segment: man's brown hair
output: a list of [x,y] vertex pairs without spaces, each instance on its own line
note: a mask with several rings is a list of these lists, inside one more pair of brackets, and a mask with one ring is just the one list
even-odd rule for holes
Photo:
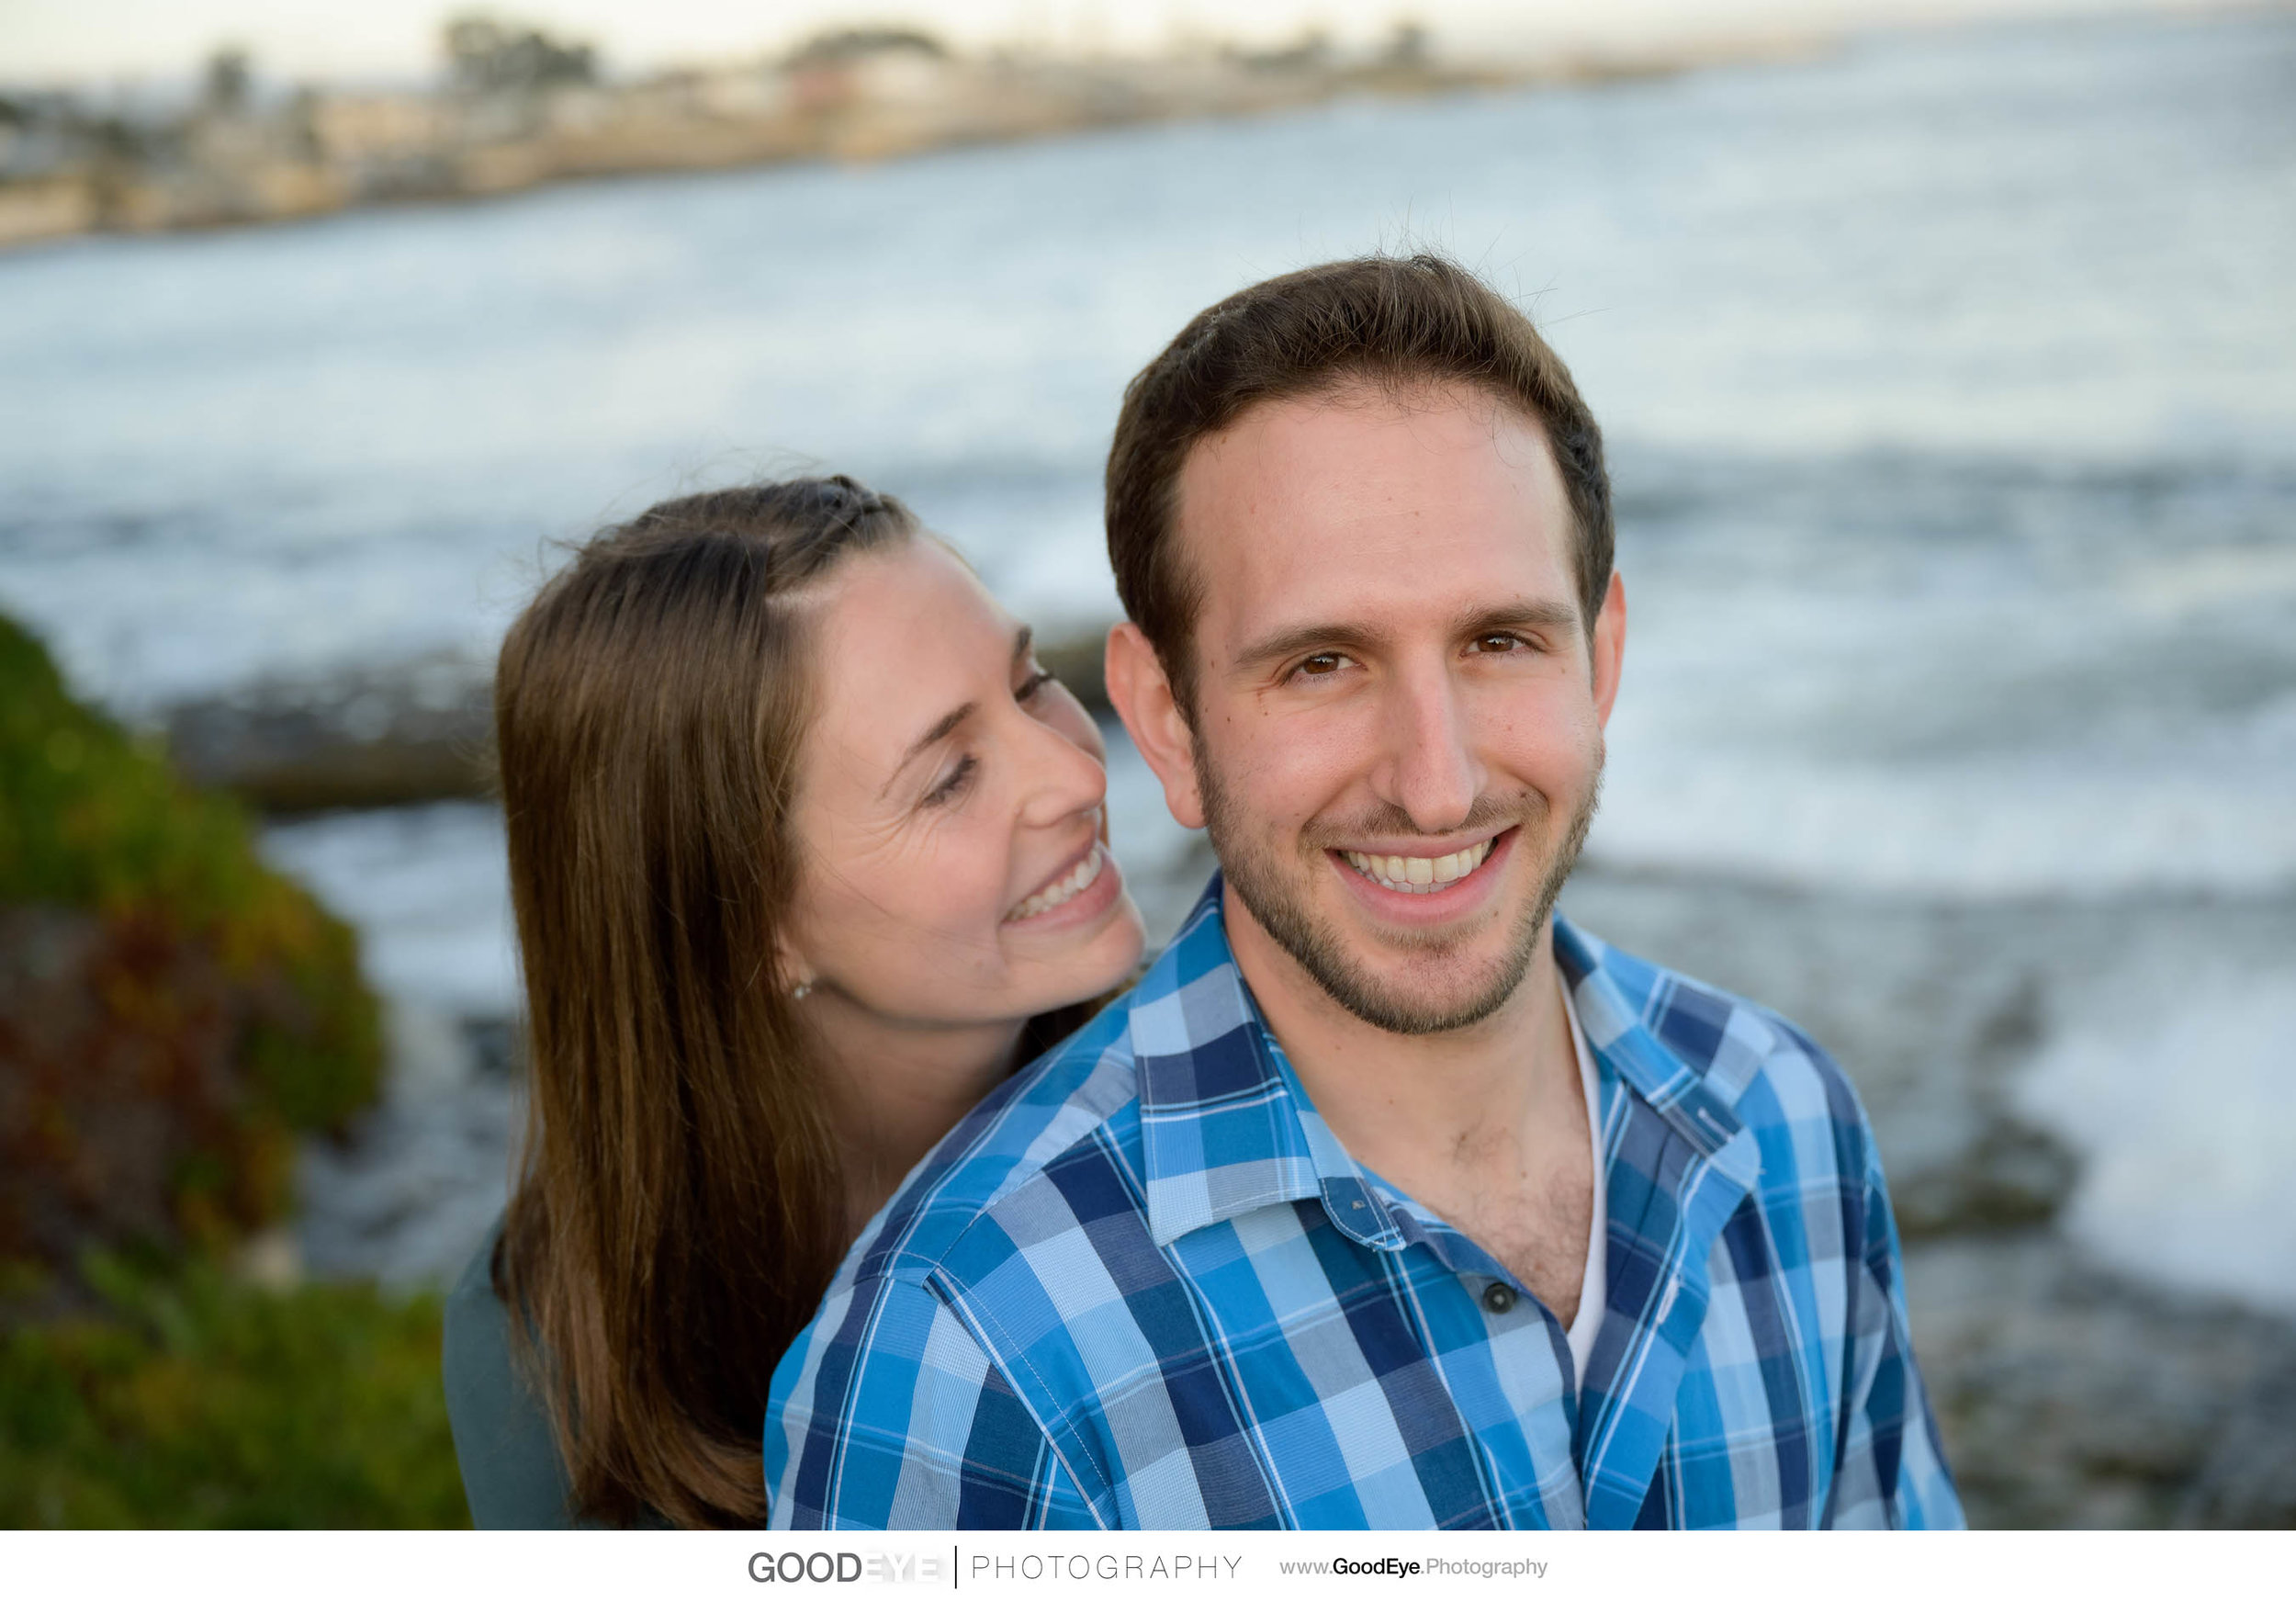
[[1352,382],[1369,382],[1391,392],[1429,382],[1470,385],[1541,424],[1554,456],[1576,524],[1576,575],[1585,626],[1590,631],[1609,583],[1614,556],[1614,523],[1600,431],[1563,363],[1520,310],[1465,268],[1439,255],[1359,257],[1314,266],[1253,285],[1201,312],[1127,387],[1107,467],[1105,515],[1109,556],[1121,602],[1154,648],[1185,711],[1192,694],[1191,634],[1203,598],[1174,540],[1179,476],[1190,450],[1258,404],[1322,393]]

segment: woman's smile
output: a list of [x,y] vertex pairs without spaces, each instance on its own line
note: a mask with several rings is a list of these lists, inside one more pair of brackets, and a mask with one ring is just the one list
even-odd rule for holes
[[1072,927],[1104,913],[1121,893],[1121,876],[1112,856],[1096,837],[1090,841],[1083,856],[1009,912],[1003,922],[1008,927],[1049,930],[1054,926]]

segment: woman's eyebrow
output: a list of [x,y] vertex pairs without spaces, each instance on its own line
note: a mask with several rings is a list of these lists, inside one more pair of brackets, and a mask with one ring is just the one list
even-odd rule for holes
[[945,714],[913,741],[895,766],[880,793],[879,798],[883,799],[901,774],[919,755],[949,736],[978,709],[978,702],[968,701]]
[[[978,702],[967,701],[945,714],[928,728],[906,749],[880,792],[881,800],[903,771],[923,752],[951,734],[978,709]],[[1033,640],[1031,626],[1022,625],[1016,629],[1012,659],[1016,666],[1028,658]]]

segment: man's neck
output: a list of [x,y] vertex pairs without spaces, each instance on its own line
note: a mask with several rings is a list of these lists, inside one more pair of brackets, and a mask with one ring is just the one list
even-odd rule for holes
[[1593,1179],[1588,1155],[1588,1127],[1570,1024],[1554,961],[1551,919],[1541,934],[1524,978],[1499,1010],[1468,1028],[1427,1035],[1397,1034],[1365,1021],[1344,1009],[1257,924],[1231,888],[1223,910],[1239,969],[1318,1111],[1351,1156],[1461,1228],[1518,1273],[1565,1318],[1576,1301]]
[[1386,1172],[1374,1152],[1405,1155],[1407,1168],[1456,1160],[1532,1123],[1554,1087],[1575,1084],[1575,1061],[1555,972],[1551,921],[1542,930],[1524,979],[1496,1011],[1467,1028],[1424,1035],[1391,1033],[1348,1012],[1257,923],[1230,887],[1223,907],[1232,948],[1256,1002],[1320,1111],[1353,1154]]

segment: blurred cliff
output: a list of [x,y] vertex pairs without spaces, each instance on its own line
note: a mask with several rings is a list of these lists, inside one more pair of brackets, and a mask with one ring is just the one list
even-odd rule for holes
[[[1319,33],[1268,51],[1204,44],[1154,58],[1060,59],[1007,52],[969,59],[917,28],[886,26],[826,31],[783,55],[615,81],[591,47],[483,15],[467,15],[442,28],[440,78],[422,89],[266,88],[245,52],[219,51],[187,104],[96,99],[65,92],[0,94],[0,245],[94,231],[140,232],[291,219],[379,203],[488,196],[573,177],[728,167],[810,159],[869,160],[948,145],[1012,141],[1099,126],[1270,111],[1355,94],[1414,95],[1524,80],[1527,72],[1439,61],[1423,27],[1401,22],[1377,49],[1343,52]],[[1572,80],[1651,70],[1656,63],[1608,59],[1548,62],[1538,75]]]

